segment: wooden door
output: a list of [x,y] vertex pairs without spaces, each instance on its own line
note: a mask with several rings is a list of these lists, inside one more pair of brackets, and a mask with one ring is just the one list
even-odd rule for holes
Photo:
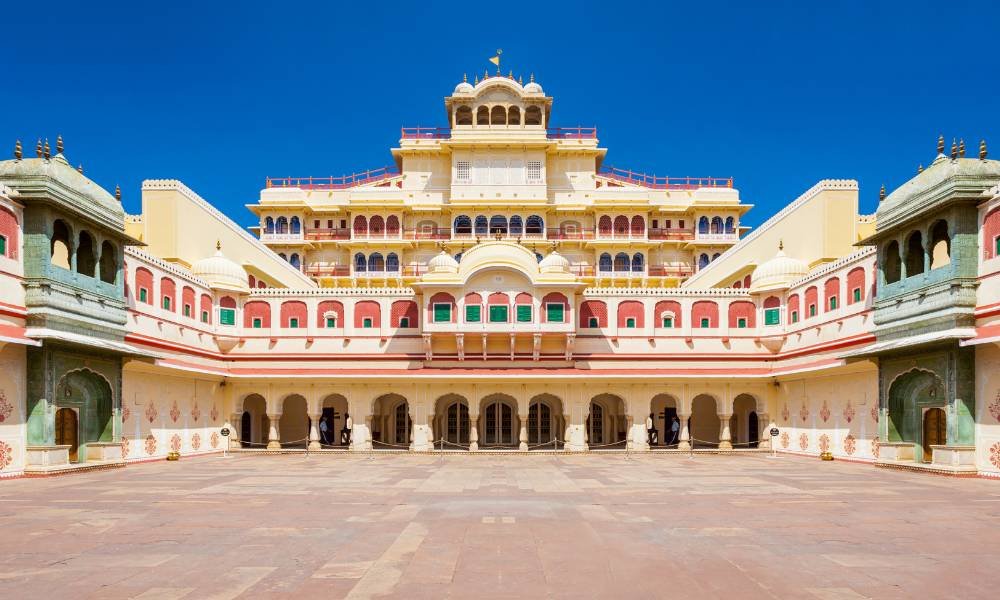
[[942,445],[946,444],[946,416],[942,408],[931,408],[924,413],[923,434],[923,462],[932,462],[932,445]]
[[76,412],[70,408],[61,408],[57,410],[55,417],[55,443],[58,445],[70,445],[69,460],[75,463],[78,459],[78,421]]

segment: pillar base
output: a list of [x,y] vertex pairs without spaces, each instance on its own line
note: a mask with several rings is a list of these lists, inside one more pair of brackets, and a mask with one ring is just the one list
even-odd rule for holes
[[720,450],[730,450],[734,449],[730,441],[726,440],[727,441],[720,441],[718,448]]
[[758,449],[767,450],[771,449],[771,442],[769,437],[768,439],[759,441],[757,447]]
[[267,443],[266,449],[271,450],[280,450],[281,446],[280,442],[272,440]]
[[691,445],[689,441],[688,441],[683,440],[678,443],[678,449],[688,451],[692,449]]
[[528,451],[528,444],[525,442],[520,442],[519,445],[518,450],[521,451]]
[[308,445],[308,449],[311,450],[319,450],[322,448],[320,442],[318,441],[310,441]]
[[241,449],[242,445],[240,441],[236,439],[229,438],[228,443],[228,449],[231,450]]
[[470,451],[477,451],[479,450],[479,446],[477,442],[474,441],[470,443],[469,448]]

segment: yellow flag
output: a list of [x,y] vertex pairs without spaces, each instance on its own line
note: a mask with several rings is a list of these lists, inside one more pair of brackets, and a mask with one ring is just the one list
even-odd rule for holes
[[490,62],[499,67],[500,63],[500,57],[501,56],[497,55],[490,58],[489,59]]

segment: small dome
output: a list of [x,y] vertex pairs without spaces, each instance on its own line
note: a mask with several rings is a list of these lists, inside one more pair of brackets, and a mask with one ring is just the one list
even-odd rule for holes
[[430,273],[458,273],[459,264],[457,260],[442,250],[439,254],[431,258],[427,265]]
[[474,90],[473,86],[466,81],[463,81],[456,86],[454,90],[454,94],[467,93],[472,93]]
[[556,251],[553,250],[539,262],[539,268],[542,273],[567,272],[570,265],[568,260]]
[[775,257],[765,262],[756,268],[751,277],[750,293],[755,293],[789,288],[791,283],[807,274],[809,270],[807,265],[800,260],[786,256],[783,250],[783,246],[779,246],[779,250]]
[[537,82],[532,81],[524,86],[525,93],[535,93],[540,94],[544,93],[542,87]]
[[191,270],[193,274],[206,282],[212,289],[220,289],[242,293],[249,293],[249,287],[248,276],[243,267],[227,258],[222,253],[221,248],[217,243],[217,250],[214,255],[195,262],[192,266]]

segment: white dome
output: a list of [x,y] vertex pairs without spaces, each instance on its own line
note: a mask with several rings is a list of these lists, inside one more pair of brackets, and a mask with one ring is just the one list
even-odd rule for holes
[[472,93],[474,90],[473,86],[466,81],[463,81],[456,86],[454,90],[454,94],[465,93]]
[[431,258],[428,262],[428,268],[430,273],[458,273],[459,263],[451,256],[442,250],[439,254]]
[[807,274],[809,270],[807,265],[800,260],[786,256],[783,250],[783,246],[779,246],[779,250],[775,257],[765,262],[756,268],[751,277],[750,293],[755,293],[789,288],[791,283]]
[[543,94],[543,88],[537,82],[532,81],[524,86],[525,93],[534,93]]
[[192,266],[191,270],[193,274],[206,282],[212,289],[220,289],[243,293],[249,293],[248,275],[243,267],[227,258],[221,253],[221,248],[217,243],[217,250],[214,255],[195,262]]
[[539,268],[542,273],[565,272],[569,270],[569,261],[555,250],[553,250],[539,262]]

